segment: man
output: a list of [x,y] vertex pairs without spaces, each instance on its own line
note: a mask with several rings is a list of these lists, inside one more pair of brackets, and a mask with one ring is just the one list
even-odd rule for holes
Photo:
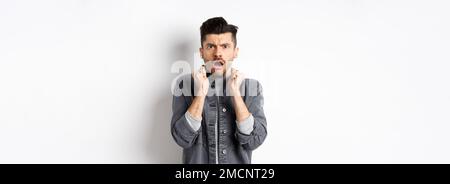
[[[262,87],[258,81],[251,79],[245,79],[242,73],[231,67],[233,61],[237,56],[239,50],[236,46],[237,27],[228,23],[221,17],[215,17],[204,22],[201,27],[201,43],[200,54],[205,63],[199,70],[190,75],[185,76],[178,84],[177,89],[184,92],[179,95],[174,95],[172,107],[173,113],[171,123],[171,133],[176,143],[183,148],[183,163],[192,164],[196,163],[223,164],[227,163],[250,164],[252,152],[263,143],[267,134],[266,120],[263,109],[263,100]],[[194,84],[190,83],[193,78]],[[192,97],[191,88],[194,94]]]

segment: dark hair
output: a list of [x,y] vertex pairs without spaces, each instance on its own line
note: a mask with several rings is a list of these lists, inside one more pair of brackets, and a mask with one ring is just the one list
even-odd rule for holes
[[203,42],[206,38],[207,33],[208,34],[219,34],[231,32],[235,48],[237,44],[236,36],[238,27],[234,25],[230,24],[228,24],[226,20],[222,17],[215,17],[209,19],[204,22],[203,23],[200,28],[201,38],[201,44],[203,47]]

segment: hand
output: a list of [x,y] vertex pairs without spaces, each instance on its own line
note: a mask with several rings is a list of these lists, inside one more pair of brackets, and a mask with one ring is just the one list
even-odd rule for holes
[[241,96],[240,93],[240,86],[245,78],[244,74],[240,72],[236,69],[232,68],[231,70],[231,74],[230,79],[231,79],[230,84],[230,89],[233,96]]
[[203,97],[207,95],[209,87],[209,80],[206,76],[206,70],[203,64],[202,67],[196,72],[195,72],[192,74],[194,79],[194,95],[197,96],[203,96]]

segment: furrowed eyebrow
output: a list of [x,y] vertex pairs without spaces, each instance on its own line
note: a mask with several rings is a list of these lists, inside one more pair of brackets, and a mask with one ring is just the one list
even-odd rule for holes
[[[208,47],[210,46],[217,47],[217,45],[213,43],[208,43],[204,44]],[[221,47],[226,46],[231,46],[231,44],[229,43],[223,43],[225,44],[220,44],[220,46],[223,46]]]

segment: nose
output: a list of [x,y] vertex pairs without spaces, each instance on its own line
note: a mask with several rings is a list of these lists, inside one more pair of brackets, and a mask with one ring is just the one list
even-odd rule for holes
[[222,58],[222,52],[220,48],[216,49],[215,48],[214,54],[214,58],[217,59]]

